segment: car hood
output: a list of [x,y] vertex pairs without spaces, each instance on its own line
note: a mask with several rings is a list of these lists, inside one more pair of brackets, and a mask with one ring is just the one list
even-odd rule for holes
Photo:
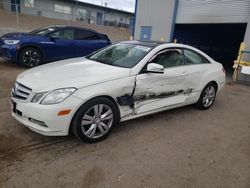
[[20,32],[14,32],[12,33],[7,33],[3,35],[2,35],[1,39],[11,38],[14,37],[29,36],[29,34],[28,33]]
[[113,66],[104,64],[89,60],[85,58],[81,57],[82,58],[77,58],[69,59],[36,67],[23,72],[23,73],[19,74],[16,81],[30,88],[35,92],[44,92],[60,88],[71,87],[80,88],[85,87],[96,84],[126,77],[130,76],[130,69],[118,67]]
[[28,33],[14,32],[16,33],[10,33],[4,34],[1,38],[0,36],[0,41],[2,44],[5,39],[12,40],[20,40],[24,42],[26,42],[31,41],[35,39],[36,40],[47,40],[47,37],[43,36],[36,35],[32,35]]

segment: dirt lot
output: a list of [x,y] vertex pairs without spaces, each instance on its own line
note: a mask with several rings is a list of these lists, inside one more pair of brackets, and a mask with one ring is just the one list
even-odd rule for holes
[[145,187],[196,188],[250,188],[250,87],[242,85],[232,85],[228,84],[218,96],[214,106],[207,111],[200,111],[190,107],[185,107],[130,121],[120,124],[107,140],[94,144],[81,143],[73,137],[44,137],[33,132],[11,118],[8,100],[10,90],[17,74],[25,69],[9,63],[0,62],[0,187],[84,187]]

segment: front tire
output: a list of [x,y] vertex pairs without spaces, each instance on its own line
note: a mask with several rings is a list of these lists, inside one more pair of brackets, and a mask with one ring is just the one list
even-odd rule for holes
[[74,117],[72,123],[72,131],[76,137],[82,141],[89,142],[87,143],[92,143],[97,142],[103,140],[108,137],[108,136],[111,132],[118,121],[118,114],[117,109],[114,103],[108,99],[103,97],[99,97],[94,99],[93,99],[84,104],[77,112]]
[[27,47],[25,48],[24,48],[21,52],[19,56],[19,61],[20,65],[25,66],[23,67],[31,68],[39,65],[42,64],[42,57],[41,52],[37,49],[33,47]]
[[205,110],[209,109],[213,104],[216,97],[216,95],[217,89],[216,84],[212,83],[208,83],[210,84],[207,84],[205,88],[203,90],[200,96],[199,100],[195,105],[198,109]]

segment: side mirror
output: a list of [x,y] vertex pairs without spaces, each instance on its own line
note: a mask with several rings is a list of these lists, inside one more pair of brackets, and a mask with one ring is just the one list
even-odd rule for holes
[[164,67],[161,65],[154,63],[149,63],[147,66],[147,72],[152,73],[158,73],[163,74],[164,72]]

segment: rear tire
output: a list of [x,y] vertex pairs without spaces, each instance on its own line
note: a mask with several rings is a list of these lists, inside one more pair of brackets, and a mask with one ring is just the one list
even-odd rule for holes
[[42,64],[42,56],[41,52],[37,49],[33,47],[28,47],[24,48],[21,52],[19,56],[19,64],[25,67],[30,68],[37,66],[41,64]]
[[213,104],[216,97],[216,95],[217,89],[216,84],[215,84],[211,82],[212,83],[207,84],[205,88],[203,90],[198,101],[195,105],[195,107],[196,107],[201,110],[206,110],[210,108]]
[[108,99],[103,97],[100,97],[93,99],[84,104],[77,112],[73,118],[72,125],[72,131],[76,137],[80,140],[85,142],[92,143],[97,142],[103,140],[108,137],[109,133],[110,134],[114,127],[117,123],[119,118],[118,115],[117,109],[114,103]]

